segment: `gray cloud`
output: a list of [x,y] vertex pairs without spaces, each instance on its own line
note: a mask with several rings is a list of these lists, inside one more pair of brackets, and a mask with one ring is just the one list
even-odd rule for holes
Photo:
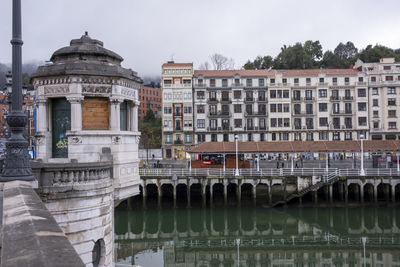
[[[217,52],[233,58],[238,68],[248,59],[252,59],[259,55],[276,55],[283,44],[292,44],[297,41],[320,40],[324,50],[334,49],[339,42],[352,41],[359,48],[378,43],[394,48],[400,48],[400,36],[398,32],[400,17],[396,14],[400,6],[400,1],[350,1],[346,0],[328,1],[305,0],[301,1],[231,0],[158,0],[148,0],[144,1],[130,0],[27,0],[23,1],[23,54],[25,62],[36,60],[48,60],[55,50],[69,44],[69,40],[80,37],[87,29],[90,36],[103,41],[106,48],[113,50],[125,58],[124,66],[138,71],[140,75],[159,75],[162,63],[174,56],[175,61],[193,62],[196,68],[213,53]],[[11,0],[1,2],[0,15],[0,62],[11,62]]]

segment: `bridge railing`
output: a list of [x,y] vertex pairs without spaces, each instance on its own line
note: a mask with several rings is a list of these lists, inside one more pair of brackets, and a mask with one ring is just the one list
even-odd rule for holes
[[[275,168],[257,169],[250,168],[248,169],[239,169],[239,176],[246,177],[284,176],[299,175],[314,175],[319,176],[334,173],[339,176],[361,176],[361,169],[345,169],[329,168],[328,170],[324,168],[281,168],[279,169]],[[235,169],[231,169],[207,168],[178,169],[170,168],[141,168],[139,171],[140,176],[149,176],[160,177],[165,176],[170,177],[177,176],[175,177],[186,176],[196,177],[211,176],[221,176],[235,178]],[[368,168],[363,170],[365,171],[365,176],[400,176],[400,172],[395,168]]]

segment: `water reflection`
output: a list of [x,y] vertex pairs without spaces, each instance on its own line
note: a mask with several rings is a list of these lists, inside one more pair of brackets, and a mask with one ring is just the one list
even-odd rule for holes
[[[365,259],[366,266],[400,266],[400,208],[331,208],[259,209],[255,208],[231,209],[200,209],[166,210],[115,211],[115,239],[117,263],[136,264],[146,266],[363,266]],[[364,258],[362,237],[366,237],[366,254]]]

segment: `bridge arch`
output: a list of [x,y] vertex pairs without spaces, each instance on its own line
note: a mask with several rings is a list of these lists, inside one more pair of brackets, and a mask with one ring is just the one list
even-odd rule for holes
[[237,204],[239,200],[238,199],[238,194],[237,196],[238,190],[238,185],[235,183],[229,183],[227,186],[227,195],[228,205],[232,203]]
[[377,188],[377,195],[378,201],[389,201],[387,200],[391,199],[391,185],[387,183],[380,183]]
[[240,186],[241,192],[241,201],[244,202],[250,203],[252,201],[253,193],[253,185],[250,183],[244,183]]
[[164,206],[166,203],[169,207],[173,201],[174,195],[173,197],[174,191],[174,189],[172,184],[167,183],[161,185],[161,204]]
[[359,202],[360,200],[360,185],[357,183],[352,183],[348,185],[348,200],[354,202]]
[[157,205],[158,198],[159,196],[158,191],[158,187],[156,184],[152,183],[153,184],[147,184],[145,187],[147,199],[147,203],[150,205]]
[[203,185],[200,183],[194,183],[190,185],[190,199],[191,205],[197,205],[202,203],[204,195],[202,193],[202,189]]
[[221,183],[216,183],[212,185],[212,199],[213,197],[212,201],[211,199],[212,203],[218,204],[222,202],[223,204],[224,194],[224,185]]
[[188,188],[186,184],[180,183],[176,186],[176,194],[177,206],[186,205],[188,204]]
[[269,185],[264,183],[260,183],[256,185],[256,204],[259,205],[265,205],[269,204],[269,203],[270,192]]

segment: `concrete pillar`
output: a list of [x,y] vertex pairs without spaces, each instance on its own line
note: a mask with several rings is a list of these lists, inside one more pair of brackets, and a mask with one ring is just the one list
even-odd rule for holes
[[331,183],[329,186],[329,202],[332,203],[333,203],[333,186]]
[[391,185],[391,194],[392,202],[394,203],[396,199],[395,194],[395,185]]
[[202,184],[201,186],[202,200],[202,207],[205,208],[206,206],[206,195],[207,197],[206,192],[206,185]]
[[83,95],[78,97],[69,97],[66,99],[70,102],[71,106],[71,131],[81,131],[82,129],[82,109],[81,104],[84,99]]
[[162,191],[161,186],[162,185],[157,185],[158,193],[158,208],[161,208]]
[[226,207],[228,203],[227,202],[227,186],[228,186],[225,182],[223,185],[224,202],[224,204]]
[[390,199],[390,187],[386,185],[385,184],[384,189],[385,200],[387,203]]
[[142,197],[143,199],[142,205],[143,203],[143,209],[146,209],[147,203],[147,190],[146,185],[143,185]]
[[272,205],[272,190],[271,186],[272,188],[271,183],[269,187],[268,185],[268,201],[269,205]]
[[364,186],[362,185],[360,185],[360,202],[363,203],[364,203]]
[[190,194],[190,185],[188,182],[187,187],[187,207],[190,208],[191,207]]
[[345,202],[347,205],[348,201],[348,187],[347,183],[343,183],[344,188],[344,192]]
[[109,118],[110,124],[110,130],[113,131],[120,131],[120,103],[122,103],[122,100],[117,98],[110,98],[110,120]]
[[210,187],[210,207],[213,207],[213,184],[211,184]]
[[378,194],[377,189],[377,185],[374,185],[374,189],[373,187],[374,193],[373,191],[374,197],[374,202],[377,203],[378,201],[378,195],[377,197]]
[[173,207],[176,208],[177,206],[177,192],[176,192],[177,190],[175,182],[174,181],[173,188]]
[[238,180],[237,189],[237,205],[240,206],[241,204],[240,205],[241,201],[241,185],[239,181]]
[[253,185],[252,190],[253,204],[253,206],[256,206],[256,187],[257,186]]
[[329,187],[328,186],[324,186],[323,191],[324,189],[324,197],[325,199],[324,200],[328,202],[329,200]]
[[355,191],[356,201],[359,202],[360,200],[360,191],[359,193],[360,190],[358,186],[355,186]]

